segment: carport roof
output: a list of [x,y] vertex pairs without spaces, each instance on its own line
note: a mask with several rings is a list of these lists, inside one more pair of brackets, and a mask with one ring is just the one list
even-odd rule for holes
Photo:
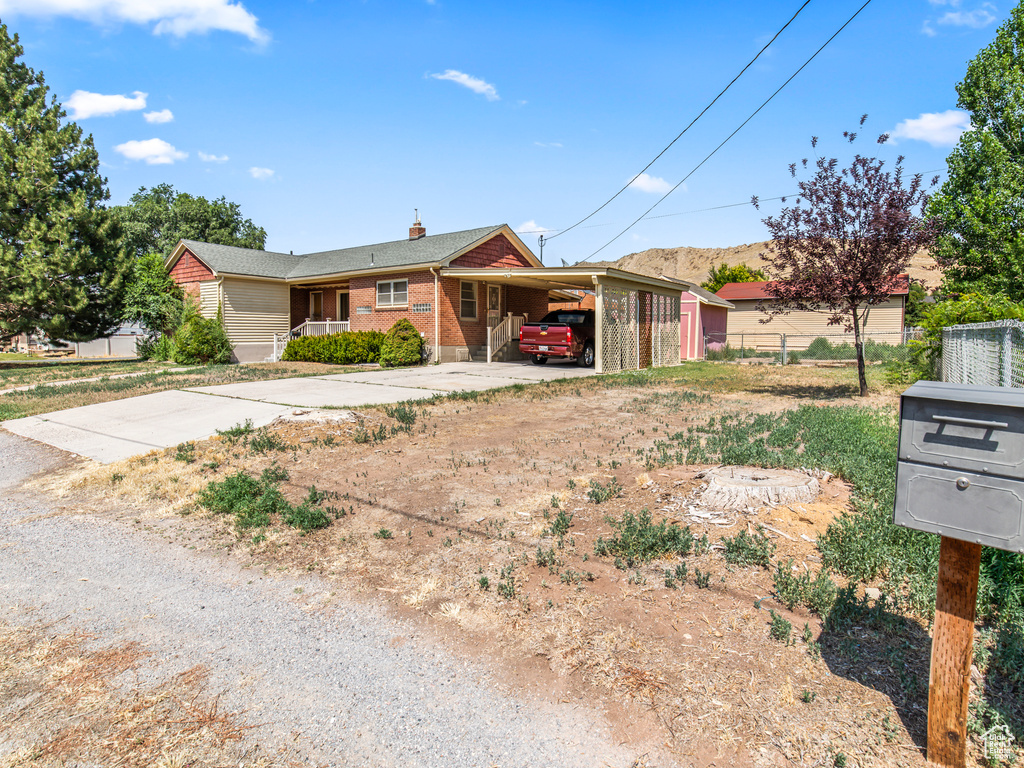
[[638,288],[656,288],[672,293],[678,293],[689,289],[693,285],[685,281],[656,278],[610,267],[583,267],[576,266],[556,268],[522,268],[504,269],[442,268],[441,276],[543,289],[564,288],[578,288],[593,289],[598,283],[607,282],[634,284]]

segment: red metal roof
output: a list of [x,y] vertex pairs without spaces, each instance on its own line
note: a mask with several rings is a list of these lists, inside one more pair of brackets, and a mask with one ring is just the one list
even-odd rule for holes
[[[771,294],[766,292],[767,281],[755,282],[728,283],[716,292],[716,296],[729,301],[771,298]],[[897,295],[909,293],[909,275],[901,274],[896,278],[891,294]]]

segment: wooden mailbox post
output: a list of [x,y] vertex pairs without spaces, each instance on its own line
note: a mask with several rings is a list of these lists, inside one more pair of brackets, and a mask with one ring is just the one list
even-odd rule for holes
[[894,520],[896,524],[941,535],[941,541],[929,687],[927,760],[936,764],[958,768],[966,765],[968,702],[980,560],[982,544],[1024,553],[1024,392],[1004,388],[919,381],[901,397],[900,428]]

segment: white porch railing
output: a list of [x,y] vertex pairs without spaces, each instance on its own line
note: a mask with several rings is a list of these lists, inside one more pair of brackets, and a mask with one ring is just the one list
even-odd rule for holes
[[273,338],[274,349],[272,357],[266,361],[275,362],[280,361],[289,339],[299,336],[321,336],[350,331],[350,321],[315,321],[308,319],[287,333],[274,333]]
[[512,340],[518,341],[520,329],[526,320],[526,316],[516,316],[511,313],[499,323],[488,330],[487,363],[493,362],[493,355]]
[[291,331],[293,336],[320,336],[350,331],[350,321],[315,321],[308,319]]

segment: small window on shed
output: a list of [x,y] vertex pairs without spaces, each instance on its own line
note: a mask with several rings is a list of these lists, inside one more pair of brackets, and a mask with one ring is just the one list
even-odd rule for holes
[[473,320],[477,319],[477,284],[474,282],[461,281],[460,304],[460,319]]

